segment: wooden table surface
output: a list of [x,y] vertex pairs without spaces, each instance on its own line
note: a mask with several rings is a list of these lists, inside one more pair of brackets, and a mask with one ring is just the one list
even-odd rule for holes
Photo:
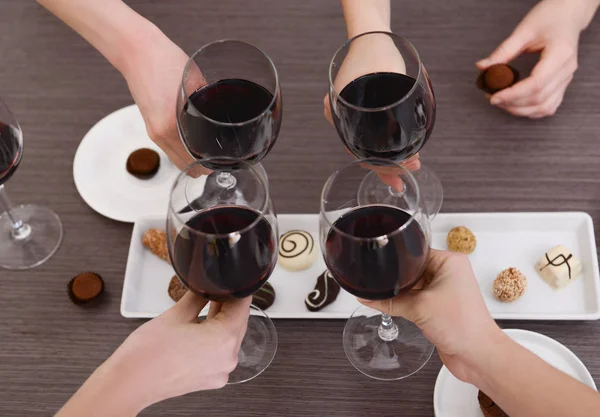
[[[14,202],[39,203],[53,208],[63,220],[65,239],[57,254],[43,266],[29,272],[0,271],[0,416],[49,416],[64,403],[80,384],[143,321],[123,319],[118,310],[132,226],[101,217],[86,205],[76,191],[72,176],[72,161],[79,141],[94,123],[110,112],[132,102],[124,80],[92,47],[31,0],[0,0],[0,95],[16,114],[24,130],[25,152],[23,163],[7,187]],[[393,11],[393,29],[414,42],[429,70],[437,97],[438,115],[435,131],[423,154],[423,160],[442,177],[445,194],[444,212],[585,210],[600,224],[600,24],[599,20],[582,36],[579,70],[556,117],[538,121],[514,118],[489,106],[474,85],[476,74],[474,64],[503,40],[535,1],[509,0],[397,1]],[[191,0],[132,0],[127,3],[154,22],[188,53],[217,38],[238,38],[260,46],[271,56],[281,73],[285,118],[278,142],[265,162],[279,213],[317,213],[321,186],[330,173],[349,159],[334,129],[323,119],[322,110],[329,60],[346,35],[338,1],[231,0],[226,2]],[[255,381],[214,392],[198,393],[160,403],[141,413],[145,416],[432,416],[433,383],[442,364],[436,354],[417,375],[399,382],[377,382],[357,373],[347,360],[340,342],[344,321],[281,321],[276,321],[280,345],[272,366]],[[503,327],[525,328],[547,334],[574,350],[600,384],[600,322],[502,322]],[[98,271],[106,280],[108,296],[100,307],[85,310],[71,305],[66,294],[66,284],[74,274],[86,270]]]

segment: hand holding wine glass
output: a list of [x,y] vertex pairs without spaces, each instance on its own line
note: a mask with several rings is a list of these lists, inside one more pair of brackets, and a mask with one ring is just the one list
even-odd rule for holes
[[224,387],[228,381],[230,373],[236,368],[240,346],[244,337],[249,316],[251,298],[229,300],[221,305],[220,310],[198,324],[198,315],[207,304],[207,300],[188,291],[178,303],[158,317],[141,326],[131,334],[106,362],[104,362],[55,416],[62,417],[85,415],[91,408],[99,415],[114,415],[116,410],[120,410],[121,415],[136,415],[143,409],[162,400],[197,391],[218,389]]
[[[179,138],[175,113],[178,91],[181,81],[181,75],[189,58],[182,50],[161,32],[156,29],[156,33],[149,33],[153,41],[150,48],[141,48],[140,52],[130,59],[128,65],[123,72],[132,96],[139,108],[146,125],[146,129],[149,136],[169,157],[172,162],[181,170],[194,161]],[[196,85],[201,85],[203,81],[202,74],[197,72],[190,74],[190,78],[194,77]]]
[[452,373],[463,381],[472,382],[472,378],[464,362],[479,353],[484,343],[498,337],[501,332],[487,309],[468,258],[464,255],[445,251],[431,250],[422,278],[424,287],[386,300],[373,301],[359,298],[360,302],[367,306],[394,316],[404,317],[417,325],[431,342],[435,344],[442,360]]
[[[167,222],[167,238],[170,260],[180,280],[189,290],[211,301],[211,309],[208,314],[209,319],[219,311],[219,303],[232,299],[248,297],[260,289],[267,281],[275,266],[278,250],[278,227],[276,215],[270,197],[266,178],[254,167],[237,159],[220,157],[196,162],[187,167],[177,178],[171,192]],[[255,377],[267,368],[274,357],[277,345],[277,335],[273,324],[264,312],[252,305],[248,328],[241,349],[239,365],[231,374],[230,383],[244,382]],[[203,174],[203,164],[237,164],[238,169],[230,173],[234,185],[224,192],[216,194],[207,188],[207,179],[215,174]],[[238,199],[239,194],[244,196],[243,202]]]

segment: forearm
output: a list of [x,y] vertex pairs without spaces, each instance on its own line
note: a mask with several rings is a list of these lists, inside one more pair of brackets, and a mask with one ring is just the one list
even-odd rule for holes
[[135,416],[148,404],[144,403],[144,393],[139,393],[139,387],[128,383],[126,379],[127,370],[118,367],[110,359],[99,367],[54,417],[79,417],[83,416],[96,417],[130,417]]
[[150,22],[135,12],[120,0],[36,0],[42,5],[78,33],[97,49],[110,62],[122,73],[126,72],[136,54],[136,50],[143,48],[152,37],[162,33]]
[[370,31],[390,31],[391,26],[390,21],[391,13],[390,0],[341,0],[347,30],[348,38]]
[[476,363],[471,365],[475,370],[473,383],[500,406],[506,413],[512,417],[588,417],[596,414],[600,406],[600,394],[576,380],[554,368],[523,347],[505,336],[494,342],[484,354],[473,359]]

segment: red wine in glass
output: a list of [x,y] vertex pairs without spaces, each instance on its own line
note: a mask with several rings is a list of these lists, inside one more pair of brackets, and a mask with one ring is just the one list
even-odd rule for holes
[[22,149],[20,131],[12,126],[0,122],[0,186],[7,182],[16,170],[22,158]]
[[181,118],[182,139],[192,156],[201,161],[207,158],[218,158],[202,164],[212,170],[235,170],[240,168],[235,163],[227,162],[219,163],[218,157],[236,158],[254,164],[263,159],[275,143],[281,126],[281,101],[279,97],[275,100],[270,92],[259,84],[243,79],[223,79],[204,86],[192,93],[183,108]]
[[332,100],[332,114],[335,126],[343,142],[352,153],[359,158],[377,157],[400,162],[416,154],[428,140],[434,127],[436,114],[435,100],[429,82],[421,83],[409,76],[397,73],[382,72],[364,75],[354,80],[343,89],[340,94],[341,99]]
[[428,241],[419,223],[407,212],[395,207],[383,205],[371,205],[354,209],[340,216],[330,229],[326,241],[326,251],[325,260],[329,270],[340,285],[347,291],[356,296],[364,299],[377,300],[389,299],[404,291],[410,290],[419,281],[428,252]]
[[266,281],[275,267],[276,257],[276,237],[269,222],[257,212],[248,208],[234,205],[214,207],[200,212],[189,220],[176,237],[171,258],[176,272],[189,289],[212,300],[223,300],[230,297],[243,298],[255,293]]

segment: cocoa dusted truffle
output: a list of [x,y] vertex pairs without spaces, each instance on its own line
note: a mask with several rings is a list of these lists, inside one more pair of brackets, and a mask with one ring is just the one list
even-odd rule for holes
[[492,94],[509,87],[516,83],[519,78],[519,73],[515,69],[508,65],[504,64],[494,64],[480,74],[477,80],[477,86],[481,89],[490,94]]
[[129,173],[134,176],[141,179],[148,179],[153,177],[158,172],[160,165],[160,156],[156,151],[146,148],[142,148],[131,153],[126,162],[126,168]]
[[68,284],[68,291],[69,297],[74,304],[81,305],[89,303],[98,299],[104,290],[104,282],[101,276],[93,272],[85,272],[79,274],[72,278]]

